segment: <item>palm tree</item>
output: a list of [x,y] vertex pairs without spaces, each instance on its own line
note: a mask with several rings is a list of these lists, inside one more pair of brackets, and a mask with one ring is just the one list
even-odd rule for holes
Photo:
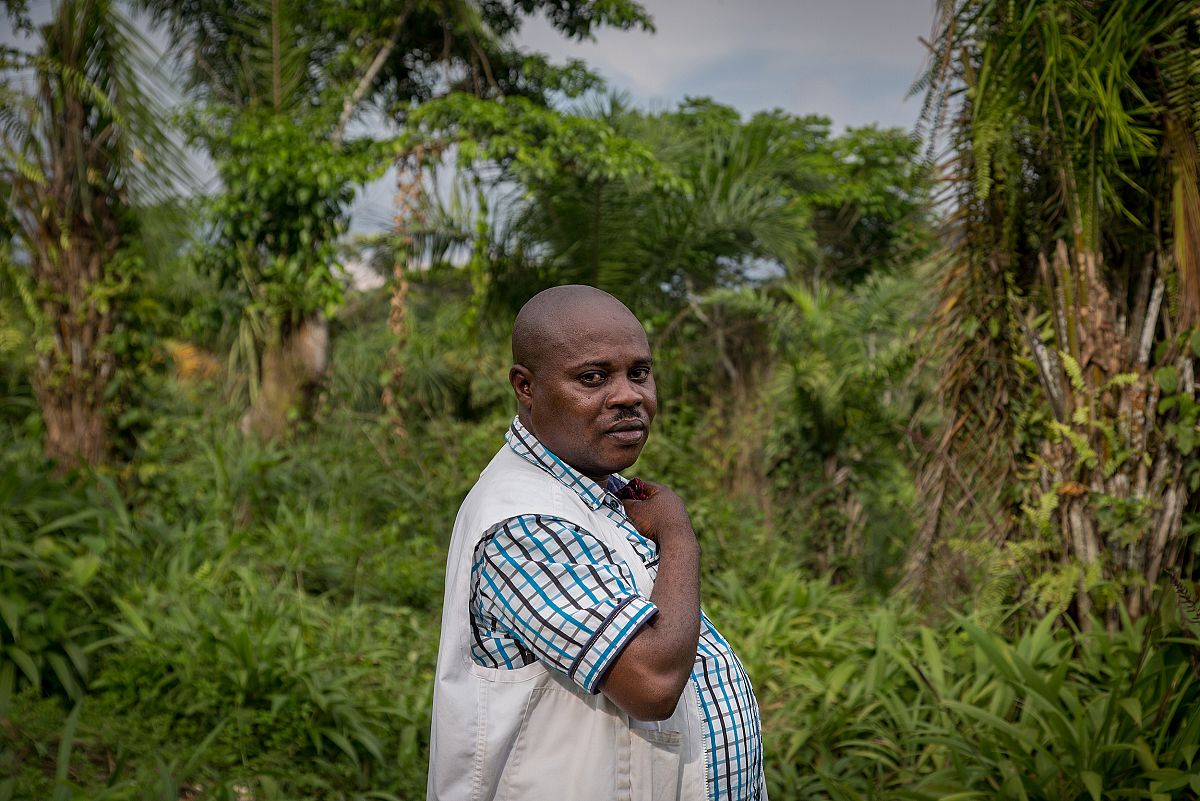
[[14,261],[5,265],[14,284],[24,288],[25,310],[34,322],[36,357],[32,382],[43,417],[45,454],[63,467],[103,462],[109,450],[105,399],[117,360],[109,342],[123,281],[127,280],[124,250],[137,230],[137,204],[153,196],[156,185],[147,180],[147,167],[170,148],[158,122],[162,117],[152,100],[154,76],[143,57],[147,46],[111,0],[57,3],[51,21],[37,31],[39,45],[35,53],[6,52],[0,134],[6,154],[0,166],[0,185],[7,199],[3,223],[5,237],[15,241]]
[[[252,403],[244,426],[270,436],[286,430],[289,408],[320,376],[325,360],[322,312],[335,306],[339,295],[334,275],[335,241],[344,228],[353,192],[392,157],[409,158],[365,137],[349,138],[349,124],[370,109],[382,120],[403,125],[414,105],[449,91],[466,91],[483,98],[516,95],[535,98],[543,107],[550,92],[565,89],[580,69],[557,70],[514,45],[514,34],[524,18],[546,10],[552,24],[567,35],[586,36],[595,25],[648,26],[649,20],[636,3],[578,4],[411,0],[350,6],[330,0],[236,0],[202,5],[178,0],[141,0],[141,4],[171,36],[193,98],[209,111],[195,129],[221,168],[227,201],[218,206],[216,248],[209,250],[216,271],[242,290],[245,301],[238,340],[241,357],[250,366]],[[246,177],[253,165],[272,176],[270,193]],[[405,307],[402,271],[395,283],[397,310]],[[310,175],[321,180],[289,186],[288,177]]]
[[950,218],[936,330],[944,379],[935,406],[945,421],[932,432],[921,483],[930,510],[908,561],[909,580],[926,587],[964,556],[946,543],[963,533],[1003,549],[998,561],[1037,566],[1034,601],[1050,608],[1072,608],[1084,624],[1099,602],[1115,624],[1119,597],[1133,616],[1144,613],[1163,571],[1194,570],[1194,551],[1182,524],[1200,479],[1193,457],[1197,439],[1195,364],[1200,344],[1190,333],[1200,316],[1200,190],[1197,185],[1200,124],[1200,32],[1194,4],[1151,0],[1034,0],[1020,4],[942,0],[929,69],[920,85],[927,87],[926,121],[942,145]]
[[222,185],[212,207],[210,241],[200,248],[202,261],[241,299],[230,363],[245,377],[251,401],[242,420],[242,430],[273,438],[288,431],[293,410],[306,411],[328,364],[329,340],[325,313],[341,299],[341,288],[336,271],[336,239],[344,232],[355,189],[386,164],[386,154],[363,140],[346,142],[345,128],[388,54],[414,4],[373,11],[385,34],[349,36],[347,42],[359,38],[375,58],[355,66],[363,71],[356,86],[346,86],[347,47],[329,27],[331,19],[354,18],[325,3],[302,0],[252,0],[214,4],[144,1],[139,4],[170,36],[185,87],[195,102],[189,133],[214,160]]
[[634,169],[562,169],[545,176],[516,171],[512,176],[530,191],[527,201],[517,204],[508,228],[519,251],[530,254],[537,263],[536,281],[544,283],[583,282],[614,292],[636,305],[663,310],[666,298],[670,307],[685,306],[707,291],[769,264],[786,271],[799,271],[814,249],[809,227],[812,209],[789,182],[805,167],[786,145],[793,130],[756,120],[744,124],[733,110],[700,101],[669,114],[644,115],[629,109],[622,98],[614,97],[581,109],[581,118],[611,128],[613,138],[631,152],[643,151],[658,166],[659,174],[644,174]]

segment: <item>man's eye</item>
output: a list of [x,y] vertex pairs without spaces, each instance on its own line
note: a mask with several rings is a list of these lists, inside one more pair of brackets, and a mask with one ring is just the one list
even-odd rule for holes
[[639,382],[644,381],[650,376],[650,368],[646,367],[639,367],[631,370],[629,375],[630,375],[631,380]]
[[605,375],[598,371],[590,371],[583,374],[579,377],[582,382],[586,384],[590,384],[594,385],[603,382]]

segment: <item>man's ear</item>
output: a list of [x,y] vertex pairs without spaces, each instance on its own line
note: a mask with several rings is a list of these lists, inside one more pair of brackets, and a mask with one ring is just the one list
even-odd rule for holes
[[532,405],[532,388],[533,374],[527,367],[515,363],[510,369],[509,378],[520,406],[527,409]]

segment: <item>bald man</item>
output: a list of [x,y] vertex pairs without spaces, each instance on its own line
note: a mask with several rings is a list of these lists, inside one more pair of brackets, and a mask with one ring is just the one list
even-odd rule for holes
[[519,407],[502,446],[462,504],[451,539],[435,689],[428,798],[443,801],[506,799],[525,801],[765,800],[759,713],[750,682],[734,652],[699,608],[699,549],[684,502],[667,487],[650,482],[630,484],[619,474],[634,464],[646,442],[658,406],[651,355],[643,326],[617,298],[591,287],[575,285],[550,288],[527,301],[514,322],[510,379]]

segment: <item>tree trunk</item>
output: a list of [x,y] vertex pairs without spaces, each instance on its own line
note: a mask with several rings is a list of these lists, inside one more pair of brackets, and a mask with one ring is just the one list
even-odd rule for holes
[[108,445],[104,410],[105,392],[113,370],[114,356],[105,347],[105,339],[111,332],[111,317],[103,305],[92,299],[93,291],[104,278],[106,260],[86,236],[77,235],[61,250],[53,244],[38,254],[35,275],[45,297],[41,311],[49,326],[47,345],[37,358],[32,385],[41,409],[45,428],[43,444],[45,455],[65,470],[85,464],[96,465],[105,460]]
[[[1055,514],[1061,533],[1061,552],[1080,568],[1075,607],[1080,624],[1086,626],[1094,605],[1090,592],[1100,579],[1121,582],[1136,574],[1145,580],[1143,585],[1125,585],[1124,604],[1134,618],[1149,609],[1152,590],[1176,549],[1188,493],[1182,474],[1186,455],[1166,433],[1174,411],[1159,406],[1161,388],[1149,366],[1150,344],[1159,325],[1170,326],[1162,316],[1163,282],[1161,276],[1171,265],[1148,259],[1138,277],[1131,305],[1110,293],[1100,274],[1100,255],[1077,247],[1073,258],[1064,242],[1058,241],[1052,260],[1041,259],[1041,272],[1050,292],[1058,352],[1039,346],[1035,333],[1026,330],[1041,382],[1054,410],[1056,435],[1043,443],[1040,493],[1055,493],[1061,498]],[[1158,360],[1157,368],[1170,368],[1178,378],[1177,397],[1196,397],[1191,353],[1172,348]],[[1106,609],[1109,626],[1119,622],[1115,607]]]
[[397,160],[397,192],[395,196],[396,212],[394,216],[396,238],[399,243],[394,259],[388,327],[394,338],[388,357],[390,374],[382,392],[381,402],[395,436],[403,440],[406,433],[403,404],[404,354],[409,338],[408,298],[409,284],[407,274],[410,264],[418,264],[416,232],[426,223],[424,200],[424,175],[422,164],[427,155],[420,146]]
[[281,333],[276,341],[267,346],[262,358],[260,390],[241,420],[243,434],[254,434],[264,440],[279,438],[287,434],[296,421],[310,418],[317,391],[328,367],[329,351],[328,323],[319,313],[304,320],[292,330]]
[[[403,355],[408,342],[408,316],[407,301],[409,290],[409,283],[406,276],[405,263],[408,256],[408,247],[405,252],[397,255],[393,268],[388,326],[394,338],[389,354],[390,373],[381,398],[385,414],[390,421],[392,433],[401,438],[405,436],[404,413],[401,400],[403,394],[404,370]],[[408,241],[411,248],[411,236]]]
[[[106,342],[113,329],[111,290],[113,262],[121,241],[121,231],[112,207],[121,200],[116,196],[111,201],[97,194],[84,195],[85,206],[79,207],[69,155],[64,154],[48,186],[49,199],[58,212],[43,216],[37,223],[32,264],[44,330],[32,381],[45,426],[43,452],[63,470],[102,463],[109,452],[104,404],[106,392],[116,361]],[[67,123],[80,123],[85,112],[81,104],[68,105]]]
[[[996,364],[1020,358],[1032,361],[1049,423],[1026,430],[1022,437],[1037,436],[1017,465],[1006,466],[999,481],[988,471],[990,439],[1015,450],[1021,444],[991,427],[994,421],[1012,419],[1006,399],[950,395],[944,402],[956,412],[938,440],[923,446],[930,456],[919,478],[919,494],[927,500],[927,513],[909,554],[904,584],[919,592],[944,589],[946,578],[954,576],[954,548],[938,547],[965,530],[996,545],[995,564],[974,566],[991,571],[1001,564],[1032,580],[1057,569],[1064,584],[1042,586],[1037,597],[1048,609],[1069,603],[1079,625],[1085,628],[1097,611],[1109,627],[1118,625],[1120,604],[1135,619],[1149,611],[1156,582],[1178,565],[1187,551],[1182,519],[1189,503],[1186,465],[1193,456],[1197,394],[1191,344],[1180,345],[1165,298],[1172,257],[1164,252],[1152,253],[1131,272],[1129,288],[1109,289],[1100,256],[1079,244],[1079,236],[1072,247],[1062,240],[1039,259],[1037,291],[1025,296],[1005,296],[989,311],[998,319],[1012,320],[1021,333],[1004,339],[1014,350],[1001,358],[980,359],[974,341],[951,353],[959,362],[944,366],[949,374],[964,364]],[[1024,509],[1048,511],[1031,532],[1032,519],[1017,513],[1017,504],[999,494],[1015,485],[1024,486]],[[1002,394],[1006,384],[996,379],[987,386]],[[1046,320],[1050,333],[1038,331],[1037,320]],[[977,582],[969,566],[962,578]],[[1033,388],[1013,383],[1025,396]]]
[[[107,342],[112,329],[117,254],[129,226],[127,189],[123,176],[119,127],[95,101],[72,82],[49,70],[38,73],[42,149],[39,154],[42,180],[13,183],[14,210],[21,220],[38,302],[37,356],[32,382],[45,427],[43,446],[45,454],[63,470],[102,463],[108,454],[105,402],[116,359]],[[87,57],[96,44],[96,8],[75,8],[67,3],[48,28],[45,51],[81,73],[88,69]]]

